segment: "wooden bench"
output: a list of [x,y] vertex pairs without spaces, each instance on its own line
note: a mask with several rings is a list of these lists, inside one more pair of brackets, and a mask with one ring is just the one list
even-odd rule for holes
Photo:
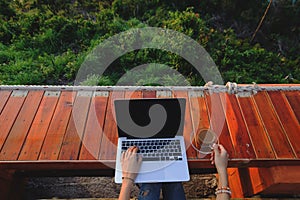
[[191,134],[203,128],[210,128],[219,135],[219,140],[225,147],[230,155],[229,168],[231,186],[235,197],[249,196],[263,192],[268,193],[287,193],[287,187],[281,178],[275,177],[276,171],[289,174],[293,179],[292,191],[299,193],[300,178],[299,173],[300,159],[300,84],[297,85],[240,85],[234,89],[223,86],[195,87],[120,87],[40,86],[0,86],[0,190],[2,194],[9,190],[9,183],[14,183],[14,177],[39,175],[68,176],[80,175],[99,176],[113,176],[115,163],[117,136],[117,130],[114,118],[113,100],[119,98],[155,98],[178,97],[186,98],[186,109],[184,135],[189,163],[191,173],[200,173],[215,172],[209,161],[209,156],[202,155],[190,145]]

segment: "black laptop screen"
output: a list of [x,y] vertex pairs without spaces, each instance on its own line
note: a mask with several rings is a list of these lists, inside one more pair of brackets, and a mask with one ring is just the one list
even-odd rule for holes
[[116,120],[117,124],[119,137],[136,138],[171,138],[177,136],[183,135],[184,120],[185,112],[185,98],[175,98],[161,99],[157,99],[122,99],[114,101],[115,107]]

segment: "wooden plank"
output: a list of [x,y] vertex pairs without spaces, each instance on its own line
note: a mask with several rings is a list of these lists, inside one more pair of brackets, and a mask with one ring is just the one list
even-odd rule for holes
[[237,158],[235,150],[233,145],[231,139],[228,128],[226,122],[226,117],[225,117],[221,102],[220,97],[218,93],[213,93],[209,94],[205,94],[206,102],[208,108],[208,112],[210,120],[210,125],[212,130],[218,135],[220,144],[224,146],[227,151],[230,158]]
[[[273,181],[269,186],[268,188],[267,188],[263,191],[260,193],[267,195],[276,195],[280,194],[285,195],[299,195],[300,193],[300,177],[299,166],[275,166],[264,170],[269,170]],[[263,179],[266,183],[269,178],[270,180],[270,176],[263,176]]]
[[39,156],[39,160],[56,160],[58,157],[62,143],[66,130],[69,120],[72,109],[72,108],[76,93],[75,92],[67,91],[63,91],[60,97],[54,114],[46,136]]
[[[192,122],[193,126],[193,138],[200,130],[205,129],[210,129],[210,123],[208,114],[208,110],[206,104],[204,96],[204,93],[201,91],[190,91],[189,94],[190,109]],[[197,152],[197,156],[198,158],[202,158],[209,159],[210,157],[210,155],[206,155],[199,152]]]
[[181,91],[177,90],[173,92],[173,96],[177,98],[185,98],[186,100],[185,120],[184,125],[184,130],[183,135],[185,143],[187,156],[189,159],[193,159],[197,158],[197,153],[195,149],[191,146],[191,134],[193,134],[193,126],[191,116],[190,104],[189,99],[188,92],[186,91]]
[[29,130],[32,122],[35,116],[41,100],[44,92],[42,91],[30,91],[28,94],[24,103],[14,124],[0,153],[0,160],[16,160],[18,157],[21,149],[27,136]]
[[63,160],[73,160],[78,159],[80,150],[81,143],[83,136],[84,131],[87,117],[91,99],[92,95],[92,91],[78,91],[77,94],[73,107],[72,112],[70,119],[62,145],[58,159]]
[[1,115],[0,116],[0,150],[1,150],[8,135],[22,106],[26,97],[24,96],[18,97],[20,96],[13,96],[11,95],[2,111]]
[[101,143],[101,146],[99,158],[101,160],[115,160],[116,158],[117,144],[118,137],[117,130],[117,126],[115,120],[114,103],[113,105],[114,100],[120,98],[124,98],[124,91],[112,91],[109,96],[107,108],[105,121],[104,126],[104,132]]
[[284,93],[297,119],[299,124],[300,124],[300,92],[298,91],[285,91]]
[[[99,171],[106,170],[114,170],[110,168],[107,166],[114,165],[115,165],[115,160],[38,160],[36,161],[1,161],[0,166],[1,171],[5,170],[9,170],[13,169],[14,170],[27,172],[50,170],[58,171],[59,170],[66,170],[63,172],[66,172],[70,170],[72,171],[79,170],[101,170]],[[47,176],[47,174],[49,171],[45,171]]]
[[156,91],[154,90],[145,90],[141,93],[143,93],[143,98],[155,98],[156,96]]
[[1,91],[0,89],[0,114],[1,114],[4,107],[7,102],[8,98],[9,99],[11,92],[12,91]]
[[243,183],[241,177],[240,178],[240,173],[238,169],[239,168],[229,168],[227,169],[228,177],[229,186],[231,189],[231,193],[232,191],[231,197],[234,198],[241,198],[245,197],[245,193],[249,192],[247,191],[248,189],[241,183]]
[[[105,164],[102,169],[108,169],[115,170],[109,166],[115,166],[115,160],[29,160],[23,161],[17,160],[19,161],[14,161],[0,161],[0,171],[7,169],[30,171],[37,170],[71,170],[81,169],[85,170],[90,169],[94,166],[101,164]],[[228,164],[229,168],[236,167],[243,168],[252,167],[267,168],[277,166],[293,166],[295,167],[299,166],[300,160],[290,159],[269,159],[259,160],[255,159],[251,160],[247,159],[229,159]],[[190,159],[188,161],[190,169],[198,169],[200,168],[215,169],[215,166],[210,164],[207,159]]]
[[129,98],[136,99],[144,97],[143,96],[143,94],[141,90],[137,90],[133,91],[126,91],[125,94],[125,98]]
[[106,117],[106,110],[108,103],[108,96],[104,95],[94,95],[91,102],[89,110],[88,115],[86,126],[82,143],[82,145],[79,157],[80,160],[93,160],[98,159],[100,151],[100,146],[103,134],[104,125],[104,121]]
[[[294,195],[299,194],[300,184],[300,179],[299,166],[275,166],[268,168],[249,168],[249,172],[250,182],[252,184],[253,194],[276,195]],[[244,176],[239,177],[244,179]]]
[[272,143],[277,157],[280,158],[295,158],[295,156],[292,149],[287,137],[286,136],[283,129],[282,128],[276,114],[268,95],[266,92],[258,92],[254,97],[255,102],[258,108],[258,110],[265,128]]
[[273,105],[282,125],[289,140],[289,141],[293,148],[298,158],[300,157],[300,144],[299,139],[300,127],[296,117],[293,115],[293,111],[283,93],[278,91],[279,92],[268,92],[269,95]]
[[245,122],[241,113],[240,107],[237,100],[236,96],[222,93],[223,94],[220,94],[223,107],[226,117],[226,119],[229,130],[231,136],[231,140],[235,149],[236,153],[237,158],[255,158],[256,156],[254,151],[252,142],[250,139],[248,131]]
[[[60,92],[50,92],[46,91],[40,105],[34,120],[32,124],[26,139],[23,147],[19,156],[18,160],[37,160],[44,140],[48,129],[52,118],[59,98]],[[56,93],[53,96],[52,93]]]
[[[261,192],[267,188],[268,186],[272,184],[273,180],[272,174],[271,174],[269,169],[267,168],[250,167],[249,169],[248,167],[248,178],[246,179],[250,179],[249,183],[251,183],[251,184],[250,188],[253,190],[253,194],[257,194]],[[240,176],[241,179],[245,177],[242,173]],[[266,180],[262,180],[265,178],[267,178]]]
[[239,102],[243,117],[246,123],[247,128],[257,157],[260,158],[275,158],[275,155],[274,150],[261,120],[253,99],[252,97],[240,97],[242,98],[238,98],[238,102]]

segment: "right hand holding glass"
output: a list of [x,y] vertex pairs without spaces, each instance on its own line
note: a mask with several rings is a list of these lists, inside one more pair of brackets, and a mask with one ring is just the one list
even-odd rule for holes
[[223,145],[218,144],[214,144],[213,147],[213,151],[211,155],[211,164],[215,164],[216,167],[218,171],[219,172],[227,169],[228,161],[228,155],[226,150],[223,146]]

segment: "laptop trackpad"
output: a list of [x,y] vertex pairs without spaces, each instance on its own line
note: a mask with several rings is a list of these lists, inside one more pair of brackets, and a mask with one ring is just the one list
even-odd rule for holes
[[138,183],[142,183],[149,182],[147,183],[156,182],[165,182],[176,181],[183,180],[181,181],[188,180],[185,176],[189,177],[189,175],[184,173],[181,173],[185,171],[181,168],[186,166],[182,165],[183,162],[179,164],[180,163],[169,162],[171,163],[163,162],[158,163],[152,162],[154,163],[147,163],[147,165],[142,165],[138,177],[136,178],[136,182]]
[[160,162],[160,163],[153,162],[149,162],[145,165],[142,164],[140,171],[137,178],[136,177],[136,182],[160,182],[160,180],[165,180],[165,171],[166,165]]

